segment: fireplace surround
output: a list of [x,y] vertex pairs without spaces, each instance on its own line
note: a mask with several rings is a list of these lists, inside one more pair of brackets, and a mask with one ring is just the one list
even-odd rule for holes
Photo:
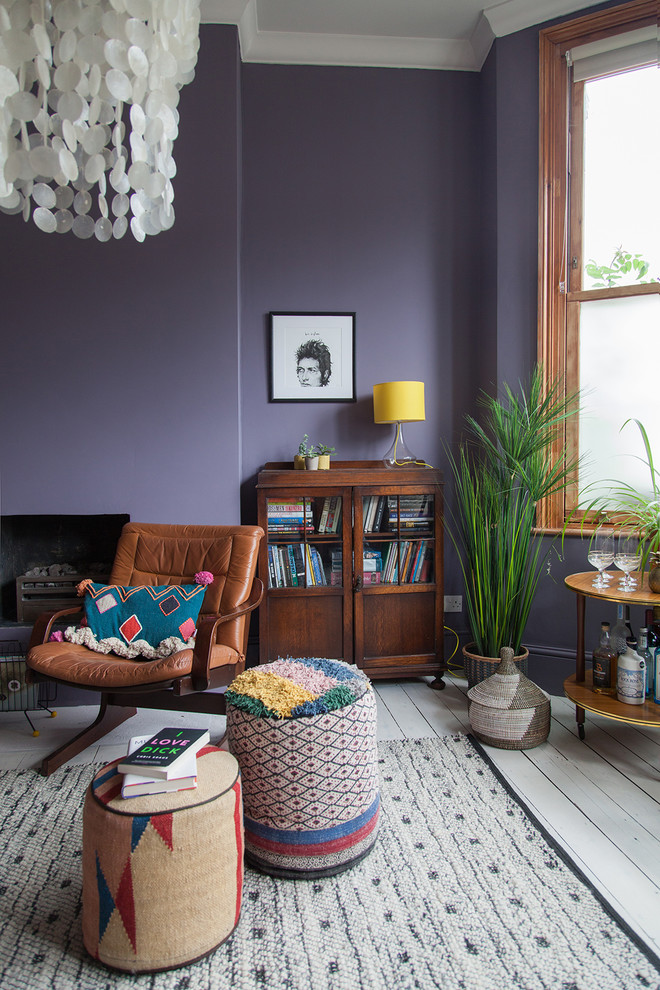
[[[52,568],[56,565],[69,565],[75,575],[109,575],[117,542],[123,525],[131,519],[128,514],[51,514],[47,515],[0,515],[0,626],[10,626],[20,622],[33,623],[36,608],[22,609],[23,617],[19,620],[17,601],[17,580],[34,568]],[[34,597],[43,599],[43,611],[63,607],[55,590]],[[34,576],[34,583],[49,586],[48,576]],[[66,575],[55,575],[52,579],[66,585]]]

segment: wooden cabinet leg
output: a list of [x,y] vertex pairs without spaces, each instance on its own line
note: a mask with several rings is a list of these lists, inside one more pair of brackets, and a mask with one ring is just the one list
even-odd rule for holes
[[579,593],[576,595],[577,617],[577,633],[576,656],[576,682],[584,682],[585,678],[585,609],[586,599],[584,595]]

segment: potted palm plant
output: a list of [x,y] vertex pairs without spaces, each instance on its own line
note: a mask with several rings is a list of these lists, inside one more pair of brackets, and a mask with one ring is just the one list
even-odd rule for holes
[[556,538],[545,538],[536,528],[536,513],[538,501],[566,488],[577,462],[566,462],[555,454],[555,442],[568,417],[577,411],[576,396],[566,396],[558,381],[546,385],[540,368],[535,368],[528,388],[517,395],[505,384],[502,399],[483,393],[480,402],[484,412],[481,421],[466,415],[466,430],[456,455],[447,452],[454,483],[454,506],[447,515],[447,530],[459,557],[465,588],[466,607],[471,641],[463,650],[466,673],[470,687],[496,671],[502,647],[513,647],[516,660],[524,671],[528,652],[523,646],[523,637],[538,583]]
[[[631,421],[636,424],[640,432],[646,456],[645,462],[649,475],[649,489],[643,492],[628,483],[614,480],[610,489],[604,494],[600,494],[589,503],[583,511],[588,518],[595,510],[597,522],[610,521],[615,529],[629,532],[640,539],[640,575],[649,566],[648,579],[649,589],[655,593],[660,593],[660,473],[655,466],[650,442],[644,425],[637,419],[628,419],[620,429],[624,429]],[[588,497],[590,488],[602,489],[607,482],[599,482],[595,485],[591,485],[582,493]]]

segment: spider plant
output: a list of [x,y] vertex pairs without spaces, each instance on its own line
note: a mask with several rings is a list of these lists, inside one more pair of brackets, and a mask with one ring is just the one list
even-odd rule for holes
[[501,400],[482,392],[480,403],[484,411],[480,422],[466,415],[466,430],[455,457],[449,449],[447,453],[454,482],[454,508],[448,511],[447,530],[458,555],[464,580],[467,615],[475,650],[480,656],[498,658],[502,647],[511,646],[518,655],[540,577],[556,538],[546,539],[535,528],[537,502],[567,487],[577,463],[556,455],[554,445],[567,419],[577,411],[577,396],[565,396],[559,380],[546,385],[541,369],[536,367],[526,390],[522,387],[518,396],[505,384]]
[[[632,418],[624,422],[621,431],[631,422],[635,423],[639,429],[644,446],[646,460],[638,457],[648,468],[650,483],[649,492],[641,492],[628,483],[610,479],[613,486],[607,492],[596,497],[584,508],[585,516],[595,512],[598,522],[609,521],[618,530],[627,530],[637,534],[642,545],[642,557],[639,571],[643,573],[651,556],[657,557],[660,552],[660,473],[655,466],[650,442],[645,428],[640,420]],[[599,482],[588,486],[582,494],[588,496],[589,490],[597,486],[600,490],[606,482]]]

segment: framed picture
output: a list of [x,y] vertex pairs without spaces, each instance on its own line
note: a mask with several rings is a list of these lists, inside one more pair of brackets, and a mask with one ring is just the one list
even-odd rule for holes
[[355,313],[270,312],[270,402],[352,402],[356,401],[355,386]]

